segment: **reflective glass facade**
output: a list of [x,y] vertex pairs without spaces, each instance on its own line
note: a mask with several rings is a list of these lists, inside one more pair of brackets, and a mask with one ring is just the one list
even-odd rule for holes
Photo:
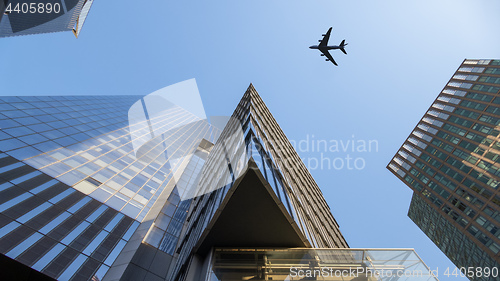
[[[500,255],[500,206],[500,195],[498,191],[500,180],[500,94],[500,60],[465,60],[445,87],[395,156],[388,165],[388,169],[392,172],[414,191],[413,198],[408,215],[458,267],[499,267]],[[482,276],[473,280],[496,280],[495,278]]]
[[93,277],[102,278],[112,264],[114,258],[123,247],[139,224],[130,218],[86,195],[78,192],[69,186],[1,152],[2,161],[0,193],[1,203],[0,253],[18,261],[49,276],[68,281],[71,277],[89,279]]
[[[192,201],[185,230],[187,234],[180,241],[177,260],[172,266],[168,280],[190,280],[190,266],[198,250],[209,237],[211,229],[216,228],[218,218],[228,204],[228,198],[234,194],[245,179],[244,175],[247,169],[256,170],[273,194],[284,214],[301,238],[303,245],[310,247],[348,248],[348,246],[317,185],[258,94],[254,87],[250,86],[215,144],[201,173],[199,186],[201,191]],[[212,192],[202,192],[207,188]],[[259,201],[253,203],[259,206]]]
[[[144,96],[65,96],[43,97],[0,97],[0,254],[57,280],[102,280],[109,270],[120,263],[119,256],[126,250],[133,253],[139,251],[135,241],[153,246],[168,255],[173,253],[189,204],[179,204],[179,194],[199,171],[213,141],[218,135],[218,130],[212,127],[204,120],[171,103],[161,105],[156,95]],[[156,240],[145,234],[154,233],[157,228],[162,237]],[[116,275],[108,274],[111,281]],[[189,80],[186,85],[194,85]]]
[[[126,111],[138,97],[127,97],[118,102],[106,97],[0,97],[0,104],[0,130],[1,169],[1,207],[2,227],[0,231],[2,249],[1,253],[51,277],[64,280],[95,277],[102,278],[139,223],[132,218],[74,189],[77,178],[61,177],[68,168],[60,165],[65,162],[58,162],[62,169],[51,172],[43,168],[65,158],[50,158],[48,153],[65,150],[67,157],[76,156],[80,142],[89,140],[126,126],[127,119],[116,111],[110,109],[113,104],[117,104],[117,108]],[[50,160],[42,163],[37,159]]]
[[28,2],[19,0],[4,0],[0,5],[0,37],[5,37],[64,31],[72,31],[77,38],[93,2],[93,0],[43,0],[45,1],[36,0]]
[[163,207],[161,212],[155,220],[154,225],[149,231],[145,239],[145,242],[173,256],[182,228],[183,228],[192,199],[181,200],[183,193],[188,192],[190,186],[198,184],[201,170],[213,145],[205,141],[208,147],[199,146],[189,162],[175,187],[170,194],[168,201]]

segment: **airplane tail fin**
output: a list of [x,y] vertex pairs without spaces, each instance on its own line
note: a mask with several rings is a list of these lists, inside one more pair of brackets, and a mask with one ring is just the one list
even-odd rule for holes
[[345,54],[347,54],[344,48],[347,44],[346,42],[345,44],[345,39],[341,42],[340,46],[340,50]]

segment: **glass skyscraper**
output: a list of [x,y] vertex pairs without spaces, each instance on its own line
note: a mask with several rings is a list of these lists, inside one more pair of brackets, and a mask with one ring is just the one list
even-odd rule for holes
[[[199,146],[202,139],[213,140],[217,135],[217,129],[212,128],[206,121],[177,106],[164,104],[164,109],[160,111],[153,110],[160,98],[159,95],[137,96],[39,97],[0,97],[1,154],[0,171],[1,186],[0,201],[1,218],[0,241],[1,253],[51,277],[64,280],[97,278],[101,279],[136,232],[152,223],[172,192],[178,175],[191,157],[187,157]],[[175,219],[164,225],[179,228]],[[177,230],[173,230],[172,240],[178,236]]]
[[464,271],[469,271],[468,267],[474,267],[473,280],[498,280],[497,277],[486,276],[480,272],[487,268],[498,268],[500,259],[500,195],[498,191],[500,179],[500,60],[476,60],[466,59],[461,65],[388,165],[388,169],[414,191],[408,215],[421,229],[450,259],[459,268],[464,267]]
[[314,180],[260,97],[251,84],[243,97],[209,156],[201,176],[200,185],[205,188],[215,186],[214,191],[195,198],[186,231],[189,235],[184,236],[179,248],[179,256],[169,280],[189,280],[190,265],[195,261],[202,263],[203,258],[213,247],[297,247],[330,248],[347,248],[348,246],[319,189]]
[[31,1],[11,0],[2,0],[0,3],[0,37],[5,37],[65,31],[72,31],[77,38],[80,32],[94,0],[46,0],[42,1],[38,0]]
[[[0,97],[0,262],[2,279],[89,280],[238,280],[299,280],[302,271],[328,267],[350,273],[354,268],[391,270],[414,269],[424,271],[424,276],[413,280],[435,280],[412,249],[378,250],[350,250],[319,188],[254,88],[250,86],[222,131],[208,122],[200,101],[196,99],[197,89],[195,80],[187,80],[145,96],[108,96]],[[357,280],[380,280],[370,275]]]

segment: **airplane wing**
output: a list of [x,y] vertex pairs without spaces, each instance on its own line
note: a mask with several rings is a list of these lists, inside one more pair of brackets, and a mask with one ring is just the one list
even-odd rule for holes
[[325,51],[321,51],[327,59],[333,63],[334,65],[338,66],[337,64],[329,52],[327,50]]
[[327,46],[329,40],[330,34],[332,30],[332,28],[331,26],[325,35],[324,33],[324,36],[319,45],[320,46]]

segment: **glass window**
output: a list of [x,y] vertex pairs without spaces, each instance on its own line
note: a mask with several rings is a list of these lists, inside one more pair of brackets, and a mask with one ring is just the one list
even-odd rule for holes
[[152,227],[146,236],[144,240],[146,242],[154,247],[158,247],[159,244],[163,236],[163,234],[164,232],[159,229],[155,227]]
[[47,265],[50,262],[58,256],[66,247],[62,244],[58,243],[46,254],[35,263],[32,267],[34,269],[38,271],[42,271]]
[[93,212],[86,220],[91,223],[95,221],[104,211],[108,209],[109,208],[105,205],[101,205],[98,209]]
[[[60,147],[61,146],[56,143],[51,141],[48,141],[40,143],[34,145],[34,147],[43,152],[49,152]],[[45,155],[43,156],[48,157],[53,158],[49,156],[47,156],[49,155]]]
[[44,226],[43,228],[39,230],[41,233],[46,234],[53,230],[55,228],[64,221],[71,216],[68,212],[63,212],[63,213]]
[[8,171],[18,168],[25,165],[23,164],[25,163],[20,162],[16,162],[16,163],[0,168],[0,173],[8,172]]
[[10,208],[15,205],[16,205],[33,196],[32,194],[28,193],[24,193],[0,205],[0,212],[4,211]]
[[171,220],[170,224],[167,230],[167,232],[177,237],[178,237],[182,228],[182,223],[174,219],[175,220]]
[[42,172],[43,172],[53,177],[57,177],[71,170],[71,167],[68,166],[63,163],[59,162],[56,162],[52,164],[52,165],[41,168]]
[[66,245],[68,245],[78,237],[90,224],[89,222],[83,221],[75,228],[68,234],[67,233],[66,237],[60,242]]
[[161,250],[171,255],[175,254],[174,253],[177,242],[178,239],[175,237],[167,233],[163,239],[160,248],[159,246],[160,250]]
[[[26,146],[27,145],[23,142],[17,139],[8,139],[0,141],[0,146],[2,149],[2,151],[8,151]],[[1,128],[1,124],[0,126]]]
[[9,182],[4,182],[6,183],[0,184],[0,192],[9,188],[13,186],[14,185]]
[[131,225],[127,231],[123,236],[122,238],[127,241],[129,240],[135,231],[138,227],[140,222],[134,221],[132,225]]
[[71,188],[70,188],[49,200],[51,203],[55,204],[64,198],[68,196],[74,192],[75,192],[75,190]]
[[[42,122],[48,122],[55,121],[56,119],[50,115],[38,115],[40,116],[36,116],[36,119],[40,120]],[[47,126],[50,128],[48,125]]]
[[90,197],[85,197],[82,199],[71,207],[71,208],[68,209],[68,212],[73,214],[79,210],[82,207],[92,200]]
[[42,124],[37,124],[26,126],[37,133],[45,132],[47,133],[41,133],[44,135],[49,138],[53,135],[56,134],[56,136],[60,136],[62,135],[58,135],[56,131],[46,132],[47,131],[51,130],[53,129],[49,126],[45,124],[41,123]]
[[164,213],[169,216],[173,216],[174,213],[176,209],[176,206],[172,204],[168,204],[168,205],[164,207],[163,212]]
[[124,216],[123,214],[119,213],[108,223],[108,224],[104,229],[109,232],[113,232],[112,231],[118,223]]
[[165,231],[166,230],[169,223],[171,219],[172,218],[161,213],[160,214],[156,220],[155,221],[155,225],[161,229]]
[[90,280],[103,280],[103,278],[109,269],[109,267],[104,264],[103,263]]
[[39,171],[35,171],[28,174],[17,178],[13,180],[11,180],[12,183],[17,184],[18,184],[33,178],[37,176],[43,174]]
[[144,206],[144,205],[141,204],[133,200],[132,199],[129,203],[124,206],[121,212],[133,218],[137,217],[137,216],[140,212]]
[[71,186],[72,186],[79,182],[85,178],[88,176],[84,174],[83,174],[76,170],[73,170],[57,177],[57,179]]
[[9,119],[2,119],[4,120],[0,120],[0,128],[5,129],[10,128],[22,126],[19,123],[13,120]]
[[104,262],[106,264],[111,266],[112,264],[115,260],[126,244],[126,241],[125,241],[121,239],[119,241],[112,251],[108,256]]
[[34,217],[41,213],[53,205],[47,202],[46,202],[25,214],[16,220],[24,224],[25,223],[30,220]]
[[1,228],[0,229],[0,238],[1,238],[8,234],[17,228],[17,227],[21,225],[21,224],[15,221],[12,221],[12,222],[8,224]]
[[69,146],[78,142],[78,141],[73,138],[69,136],[67,136],[62,138],[56,139],[53,141],[63,146]]
[[14,259],[19,255],[21,254],[31,246],[34,244],[43,237],[43,235],[37,232],[33,234],[18,245],[7,253],[5,254],[8,256],[13,259]]
[[58,280],[69,280],[78,270],[88,257],[82,254],[80,254],[66,269],[58,278]]
[[28,144],[31,145],[45,141],[47,141],[47,138],[39,134],[32,134],[32,135],[20,137],[19,139]]
[[[41,134],[49,139],[54,139],[59,138],[65,136],[64,134],[56,130],[47,131],[43,132],[41,130],[37,132],[42,132]],[[35,126],[41,126],[45,124],[39,124],[37,125],[32,125]],[[37,131],[36,129],[35,131]]]
[[101,243],[102,242],[103,242],[109,233],[105,231],[101,231],[91,242],[82,252],[82,253],[90,256]]
[[42,154],[42,152],[32,147],[25,147],[18,149],[9,151],[8,153],[15,158],[20,160],[24,160],[38,155]]
[[33,131],[27,127],[16,127],[18,128],[4,129],[3,129],[4,131],[14,137],[18,137],[27,135],[32,134],[35,132]]

